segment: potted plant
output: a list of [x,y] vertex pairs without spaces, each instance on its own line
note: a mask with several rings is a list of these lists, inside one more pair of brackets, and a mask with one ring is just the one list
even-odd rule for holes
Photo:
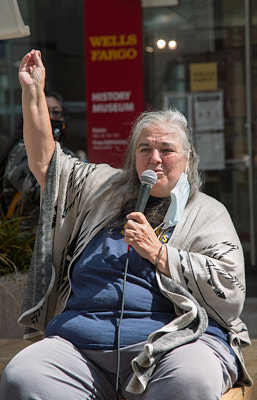
[[23,217],[15,217],[7,218],[0,206],[0,301],[1,305],[0,312],[0,338],[21,338],[24,330],[17,323],[17,319],[21,309],[22,299],[27,277],[27,272],[29,268],[35,236],[33,232],[21,232],[20,225]]

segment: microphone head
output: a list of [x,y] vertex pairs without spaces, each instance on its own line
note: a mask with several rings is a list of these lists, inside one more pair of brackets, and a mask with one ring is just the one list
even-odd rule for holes
[[146,184],[152,187],[153,186],[156,184],[157,180],[157,174],[152,170],[145,170],[141,175],[141,184]]

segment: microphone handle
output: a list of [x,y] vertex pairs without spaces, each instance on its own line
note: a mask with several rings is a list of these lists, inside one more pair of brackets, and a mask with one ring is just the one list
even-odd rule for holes
[[145,208],[150,195],[151,189],[152,189],[152,185],[146,184],[141,184],[139,194],[136,205],[135,210],[136,212],[140,212],[144,213]]

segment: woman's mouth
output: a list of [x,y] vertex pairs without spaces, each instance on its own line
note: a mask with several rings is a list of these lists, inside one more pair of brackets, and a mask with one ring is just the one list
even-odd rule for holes
[[165,172],[162,170],[155,169],[154,171],[157,175],[157,177],[163,174]]

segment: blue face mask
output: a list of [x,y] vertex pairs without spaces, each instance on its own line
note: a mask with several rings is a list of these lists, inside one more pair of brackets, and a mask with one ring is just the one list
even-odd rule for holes
[[175,226],[179,221],[185,208],[190,192],[190,185],[188,181],[188,176],[186,172],[183,172],[180,177],[175,187],[171,190],[170,194],[171,202],[163,221],[163,228],[166,229],[170,227]]

